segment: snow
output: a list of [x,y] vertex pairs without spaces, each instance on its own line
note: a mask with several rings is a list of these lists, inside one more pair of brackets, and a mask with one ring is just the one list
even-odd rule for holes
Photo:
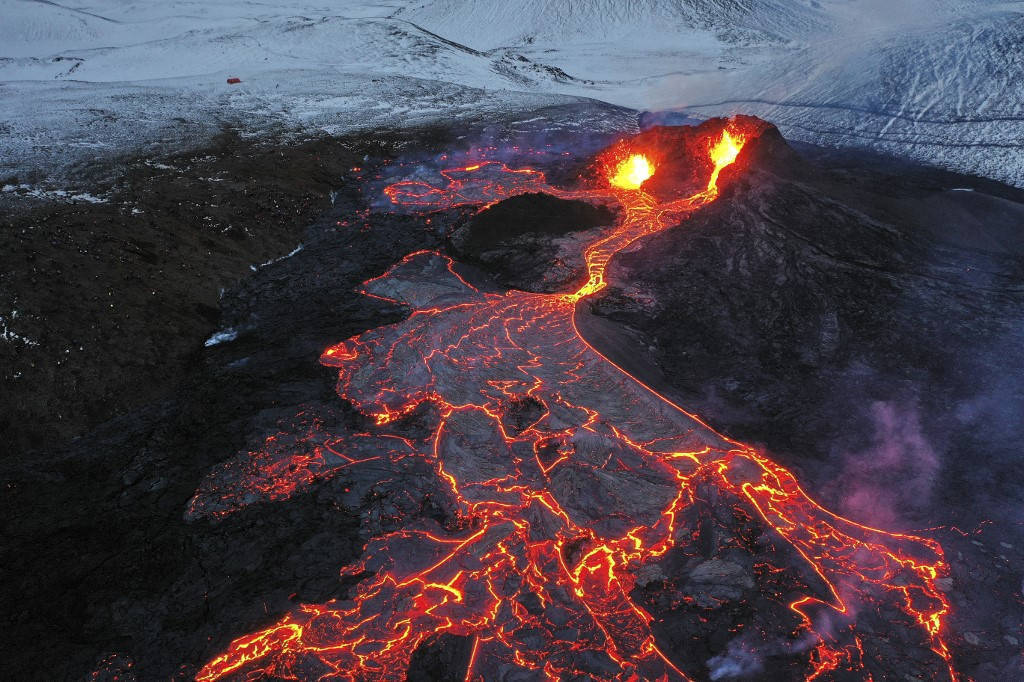
[[591,98],[639,110],[678,110],[700,117],[746,111],[770,119],[792,139],[843,147],[864,147],[1024,185],[1024,79],[1024,3],[983,0],[673,0],[555,2],[550,0],[399,0],[375,2],[291,0],[270,4],[248,0],[167,0],[156,4],[119,0],[84,0],[73,6],[33,0],[0,0],[0,177],[34,171],[45,176],[80,161],[130,150],[155,151],[200,142],[229,125],[252,135],[271,130],[344,132],[360,128],[481,119]]
[[18,185],[6,184],[0,187],[0,193],[11,194],[21,197],[28,197],[39,199],[71,201],[84,201],[90,203],[106,203],[106,199],[87,192],[78,192],[61,189],[46,189],[22,183]]
[[250,269],[254,272],[258,271],[258,270],[275,263],[282,261],[295,255],[304,249],[304,244],[300,244],[290,252],[280,257],[271,259],[261,264],[255,265],[250,265]]
[[239,334],[233,327],[225,330],[219,331],[210,336],[204,343],[204,347],[208,347],[235,340]]
[[17,342],[27,346],[39,346],[38,342],[18,333],[8,325],[12,323],[18,318],[19,314],[17,310],[12,310],[8,316],[0,315],[0,341],[11,343]]

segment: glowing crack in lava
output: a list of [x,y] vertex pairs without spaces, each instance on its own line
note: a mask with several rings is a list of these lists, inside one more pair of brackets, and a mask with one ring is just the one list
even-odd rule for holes
[[[253,502],[285,499],[302,486],[343,472],[366,484],[352,496],[366,495],[381,480],[414,490],[428,477],[449,501],[452,518],[444,522],[418,517],[368,540],[361,560],[342,573],[361,578],[351,599],[302,605],[268,628],[238,638],[199,671],[197,680],[276,678],[360,680],[404,679],[413,651],[442,633],[472,638],[466,679],[688,679],[678,659],[653,632],[655,617],[638,599],[638,577],[695,542],[695,507],[710,500],[762,526],[797,565],[802,588],[774,596],[792,625],[788,636],[803,647],[802,677],[868,679],[874,638],[858,629],[855,611],[883,610],[893,628],[904,626],[919,637],[918,672],[927,678],[956,678],[942,628],[949,604],[934,582],[948,572],[939,545],[928,539],[879,531],[829,513],[805,494],[792,474],[751,448],[726,438],[629,375],[590,346],[577,328],[576,302],[602,287],[610,256],[639,238],[669,227],[718,196],[718,171],[734,162],[751,133],[733,122],[711,149],[708,186],[689,197],[660,202],[644,190],[605,188],[564,191],[546,185],[543,175],[493,163],[445,171],[443,187],[408,183],[388,188],[391,199],[429,208],[489,202],[509,194],[541,190],[561,197],[618,202],[623,208],[618,223],[584,250],[589,279],[578,291],[560,294],[482,292],[462,279],[451,259],[434,252],[411,253],[381,276],[364,283],[363,293],[409,305],[408,319],[366,332],[324,350],[320,362],[339,371],[338,393],[378,424],[374,433],[329,433],[316,427],[294,439],[272,436],[263,449],[227,462],[212,473],[193,498],[188,515],[218,517]],[[410,438],[395,431],[404,416],[434,410],[429,437]],[[483,170],[493,179],[470,187]]]

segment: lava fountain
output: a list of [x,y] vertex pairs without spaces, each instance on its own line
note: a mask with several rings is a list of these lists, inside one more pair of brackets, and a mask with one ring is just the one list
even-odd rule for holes
[[[641,187],[657,169],[645,154],[631,155],[604,178],[605,186],[571,191],[550,187],[541,172],[488,162],[444,171],[437,186],[417,181],[398,182],[385,190],[393,202],[426,210],[461,205],[483,205],[526,191],[622,205],[618,223],[584,248],[588,280],[578,290],[556,294],[481,291],[462,278],[454,261],[436,252],[415,252],[362,286],[364,294],[406,304],[412,313],[400,323],[379,327],[325,349],[320,363],[338,370],[337,392],[377,425],[367,433],[340,433],[317,426],[293,440],[272,436],[261,450],[236,457],[215,470],[192,498],[188,517],[221,517],[253,502],[283,500],[314,481],[345,475],[353,490],[344,504],[355,507],[373,491],[397,489],[407,496],[429,493],[445,500],[447,518],[400,517],[401,528],[373,535],[359,561],[341,572],[358,580],[351,599],[301,605],[270,627],[238,638],[199,671],[196,680],[242,679],[403,680],[414,651],[444,633],[471,641],[464,679],[597,679],[601,680],[688,679],[676,651],[666,649],[652,629],[657,617],[638,598],[638,577],[691,550],[699,522],[692,514],[699,504],[714,504],[764,529],[763,541],[794,558],[792,567],[765,564],[765,574],[798,571],[803,582],[774,596],[792,624],[786,636],[801,645],[802,678],[842,675],[868,679],[874,655],[869,634],[858,629],[856,612],[880,608],[919,634],[922,676],[956,678],[942,628],[949,604],[934,582],[948,572],[941,548],[929,539],[884,532],[832,514],[810,499],[792,474],[751,447],[725,437],[616,366],[587,342],[576,327],[576,303],[605,287],[604,273],[611,257],[636,240],[679,223],[718,196],[718,178],[759,131],[734,120],[707,143],[710,176],[704,190],[662,201]],[[429,426],[415,435],[401,431],[407,418]]]
[[619,163],[609,180],[611,186],[621,189],[634,190],[639,189],[646,180],[652,176],[654,171],[648,159],[643,154],[635,154]]
[[727,129],[722,132],[721,138],[711,148],[709,156],[714,166],[711,176],[708,183],[707,191],[717,193],[717,183],[720,172],[725,168],[735,162],[745,142],[741,139],[736,139],[731,132]]

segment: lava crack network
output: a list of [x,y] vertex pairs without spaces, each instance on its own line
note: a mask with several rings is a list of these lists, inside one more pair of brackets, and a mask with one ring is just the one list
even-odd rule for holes
[[[683,221],[686,215],[717,198],[719,171],[734,162],[751,133],[734,122],[708,139],[710,180],[686,198],[660,202],[642,186],[657,169],[647,159],[610,162],[604,188],[569,191],[549,187],[541,172],[488,162],[446,171],[436,186],[414,181],[390,186],[390,199],[428,210],[487,203],[515,194],[540,190],[566,198],[619,202],[618,224],[586,247],[587,282],[576,291],[557,294],[482,292],[461,278],[452,260],[435,252],[412,253],[383,275],[363,284],[365,294],[403,303],[412,310],[406,321],[374,329],[324,350],[320,361],[339,372],[338,393],[378,425],[372,432],[357,434],[311,432],[294,439],[271,437],[263,449],[231,460],[212,473],[191,502],[189,516],[221,516],[253,502],[285,499],[302,486],[344,472],[360,471],[365,481],[396,480],[420,466],[451,502],[452,517],[446,524],[422,518],[369,540],[360,561],[342,572],[361,577],[350,600],[302,605],[269,628],[240,637],[199,671],[196,679],[403,679],[416,649],[443,633],[468,638],[467,679],[687,679],[677,656],[660,644],[651,627],[655,617],[637,598],[637,575],[690,543],[694,531],[687,515],[702,489],[714,489],[720,502],[740,508],[790,550],[807,576],[805,594],[788,595],[784,602],[794,624],[789,636],[806,644],[803,676],[868,675],[854,611],[883,604],[898,611],[920,633],[923,672],[956,678],[942,632],[948,603],[934,583],[946,570],[940,547],[930,540],[875,530],[831,514],[807,496],[790,473],[754,450],[720,435],[619,368],[588,344],[575,325],[577,302],[605,286],[604,271],[612,255],[637,239]],[[402,417],[422,408],[434,410],[428,437],[412,438],[393,432]]]

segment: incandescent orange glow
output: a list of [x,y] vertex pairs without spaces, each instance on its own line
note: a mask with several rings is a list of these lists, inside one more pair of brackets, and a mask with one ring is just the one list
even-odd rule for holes
[[714,165],[714,169],[708,185],[708,190],[717,192],[717,180],[722,169],[735,162],[744,144],[745,139],[734,137],[727,128],[722,134],[721,139],[710,149],[710,158]]
[[[717,173],[735,160],[749,136],[733,128],[708,150],[714,167],[707,189],[663,202],[645,191],[621,192],[614,176],[610,188],[565,190],[549,186],[542,172],[490,162],[443,171],[444,186],[404,180],[384,190],[394,203],[434,209],[460,205],[485,205],[515,194],[541,191],[571,199],[620,202],[619,222],[583,249],[589,281],[575,293],[486,292],[461,278],[452,259],[430,251],[411,253],[385,273],[364,283],[362,293],[411,307],[407,320],[371,330],[324,350],[320,363],[338,370],[338,394],[378,425],[375,432],[337,434],[313,428],[297,442],[271,435],[262,451],[237,461],[244,474],[233,479],[231,464],[209,479],[191,501],[191,516],[221,516],[258,500],[284,500],[303,486],[363,466],[383,477],[419,462],[432,471],[441,492],[453,501],[452,523],[409,519],[398,529],[370,538],[359,561],[343,569],[342,576],[362,576],[350,598],[300,606],[264,629],[238,638],[196,674],[197,681],[276,679],[404,680],[414,652],[442,632],[472,639],[466,682],[532,676],[528,679],[690,680],[655,636],[655,615],[638,595],[638,572],[691,551],[704,526],[707,498],[765,531],[749,542],[783,550],[787,563],[754,565],[763,577],[797,573],[805,579],[770,593],[792,622],[789,640],[803,643],[803,679],[869,679],[889,640],[859,629],[853,611],[873,608],[889,627],[913,629],[920,640],[920,678],[958,680],[943,631],[950,604],[936,581],[950,572],[940,545],[931,539],[881,531],[830,513],[806,494],[793,474],[754,449],[724,436],[635,378],[589,344],[576,323],[579,299],[600,290],[610,258],[637,240],[677,224],[718,197]],[[436,428],[421,440],[406,438],[393,428],[424,402],[437,409]],[[524,403],[537,407],[528,420],[521,417]]]
[[743,144],[742,139],[734,138],[732,134],[727,129],[723,131],[721,139],[711,148],[710,157],[716,168],[722,168],[734,162],[742,148]]
[[619,163],[610,179],[611,185],[618,188],[633,190],[639,189],[643,183],[653,175],[654,169],[646,157],[640,154],[635,154]]

